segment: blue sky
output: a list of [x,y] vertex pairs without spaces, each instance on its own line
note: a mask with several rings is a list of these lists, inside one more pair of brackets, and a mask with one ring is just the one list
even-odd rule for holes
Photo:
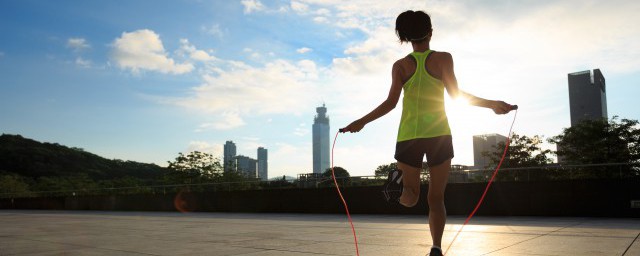
[[[356,0],[346,2],[336,0],[148,1],[47,1],[7,0],[0,3],[0,132],[81,148],[105,157],[167,165],[180,152],[205,151],[220,157],[225,140],[234,140],[240,154],[255,157],[257,146],[269,149],[269,177],[311,172],[311,127],[316,107],[326,103],[331,121],[331,134],[377,106],[388,94],[391,64],[411,51],[411,46],[398,44],[393,29],[395,18],[403,10],[416,9],[430,12],[434,24],[433,49],[452,53],[461,88],[482,97],[503,100],[521,106],[514,130],[521,135],[553,137],[569,125],[567,73],[600,68],[606,78],[609,115],[639,120],[640,70],[640,3],[629,1],[391,1]],[[372,175],[376,166],[392,162],[400,105],[392,113],[368,125],[360,134],[341,134],[336,145],[335,164],[344,167],[353,175]],[[453,130],[457,164],[473,164],[471,135],[487,133],[507,133],[512,116],[495,116],[490,111],[448,102],[449,116]]]

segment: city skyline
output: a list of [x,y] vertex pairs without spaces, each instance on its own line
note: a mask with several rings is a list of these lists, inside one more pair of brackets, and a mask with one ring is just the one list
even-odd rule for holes
[[[377,1],[373,0],[333,1],[290,0],[188,1],[125,1],[121,2],[62,0],[58,1],[8,0],[0,3],[0,67],[0,132],[81,148],[107,158],[137,161],[165,166],[179,154],[197,150],[223,158],[225,140],[238,142],[238,152],[254,152],[259,147],[269,148],[269,177],[313,172],[311,132],[315,108],[324,103],[330,107],[332,126],[329,131],[331,141],[338,130],[375,108],[388,94],[392,63],[410,53],[412,46],[399,43],[394,31],[395,17],[407,9],[424,10],[431,15],[434,29],[430,48],[452,54],[460,88],[483,98],[505,101],[520,106],[513,130],[520,135],[552,137],[570,126],[570,106],[567,87],[567,74],[575,71],[599,69],[606,77],[607,116],[640,120],[640,111],[634,98],[640,93],[640,28],[634,25],[640,23],[640,2],[632,1],[467,1]],[[360,133],[338,134],[333,161],[355,176],[372,175],[377,166],[394,162],[393,154],[401,106],[366,126]],[[473,165],[473,134],[506,134],[514,114],[499,116],[486,109],[472,107],[446,98],[447,112],[452,129],[455,154],[452,164]]]
[[264,181],[268,180],[268,149],[261,147],[257,148],[256,159],[242,154],[237,154],[237,149],[236,145],[233,141],[229,140],[223,145],[224,155],[221,160],[223,163],[223,171],[237,171],[242,172],[250,178],[258,178]]

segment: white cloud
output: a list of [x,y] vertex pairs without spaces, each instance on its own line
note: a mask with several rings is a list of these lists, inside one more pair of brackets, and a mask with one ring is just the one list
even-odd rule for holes
[[75,61],[75,64],[79,66],[84,68],[88,68],[91,67],[91,62],[90,60],[86,60],[81,57],[77,57]]
[[[409,9],[425,9],[426,4],[422,1],[401,0],[393,1],[357,0],[346,1],[336,0],[296,0],[295,3],[299,6],[306,6],[306,10],[317,10],[315,11],[297,11],[296,13],[303,15],[311,15],[316,23],[327,23],[342,28],[353,28],[365,31],[371,28],[382,26],[387,26],[392,19],[402,11]],[[366,9],[361,7],[366,5]]]
[[177,63],[167,55],[162,42],[158,34],[151,30],[145,29],[132,32],[124,32],[121,37],[115,39],[113,43],[113,51],[111,57],[115,62],[117,66],[123,69],[129,69],[134,73],[138,73],[143,70],[156,71],[163,73],[182,74],[191,72],[195,67],[190,63]]
[[210,27],[202,26],[201,29],[203,32],[209,35],[211,35],[218,38],[222,38],[224,35],[224,33],[219,24],[214,24]]
[[168,102],[207,113],[222,113],[231,111],[240,115],[249,114],[288,113],[300,113],[300,106],[308,105],[311,97],[313,97],[315,89],[312,81],[318,78],[318,71],[315,62],[308,60],[302,60],[294,63],[286,60],[276,60],[266,64],[262,67],[253,67],[237,61],[225,61],[225,69],[216,69],[215,75],[209,74],[203,75],[203,84],[192,89],[192,95],[188,97],[166,100]]
[[304,13],[308,12],[309,8],[310,7],[306,4],[302,3],[298,1],[291,1],[290,5],[292,10],[298,13]]
[[181,47],[179,51],[180,54],[187,55],[187,57],[195,61],[204,62],[213,61],[217,60],[217,58],[202,50],[198,50],[195,46],[189,43],[188,39],[180,39]]
[[263,147],[268,149],[262,141],[261,143],[261,139],[256,137],[242,137],[238,143],[237,142],[238,150],[237,154],[248,156],[253,158],[257,158],[257,148],[259,147]]
[[328,23],[329,21],[327,17],[319,16],[318,17],[314,17],[313,20],[314,22],[319,23]]
[[303,123],[296,127],[293,133],[295,135],[301,137],[307,136],[310,132],[309,128],[307,128],[305,123]]
[[75,51],[80,51],[91,48],[91,47],[87,41],[83,38],[69,38],[67,41],[67,47],[72,49]]
[[315,15],[327,16],[331,15],[331,11],[328,9],[324,8],[320,8],[315,11]]
[[254,12],[256,12],[261,11],[266,9],[264,5],[258,0],[242,0],[241,3],[244,7],[244,13],[247,14]]
[[238,113],[232,112],[227,112],[220,114],[219,119],[213,122],[201,124],[195,131],[197,132],[201,132],[213,129],[218,130],[228,130],[242,126],[245,124],[244,120],[240,117]]
[[298,49],[295,51],[301,54],[308,53],[306,52],[311,52],[312,50],[312,49],[305,47],[303,47]]
[[269,150],[269,177],[275,177],[284,175],[296,177],[297,174],[304,173],[308,173],[312,172],[312,159],[311,146],[308,142],[302,145],[296,145],[288,143],[276,143],[275,148]]

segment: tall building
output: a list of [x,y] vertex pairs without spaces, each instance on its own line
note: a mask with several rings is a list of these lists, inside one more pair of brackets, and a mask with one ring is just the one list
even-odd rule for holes
[[606,85],[604,77],[599,69],[594,69],[593,72],[587,70],[568,74],[569,96],[570,105],[571,125],[575,125],[581,121],[586,119],[607,118]]
[[233,141],[226,141],[226,142],[224,146],[223,167],[225,172],[231,170],[235,170],[236,145],[233,143]]
[[486,134],[484,135],[477,135],[473,136],[474,167],[476,169],[484,169],[490,165],[490,158],[486,156],[483,156],[483,152],[487,152],[491,153],[501,149],[496,149],[496,145],[501,142],[505,144],[507,137],[497,134]]
[[262,180],[263,181],[267,181],[268,179],[268,150],[262,147],[257,148],[257,160],[258,178]]
[[328,116],[326,115],[327,109],[323,103],[323,107],[317,107],[316,110],[317,114],[314,119],[313,130],[312,134],[313,138],[313,173],[323,173],[326,169],[330,168],[330,140],[329,131],[330,129]]
[[236,170],[241,173],[245,174],[248,178],[256,178],[257,176],[257,160],[254,159],[246,156],[240,155],[239,155],[235,157],[235,162]]

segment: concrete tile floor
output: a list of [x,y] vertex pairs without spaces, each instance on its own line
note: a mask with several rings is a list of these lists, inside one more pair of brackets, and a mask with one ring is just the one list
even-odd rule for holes
[[[350,227],[345,215],[293,214],[194,213],[58,211],[34,211],[6,210],[0,212],[0,256],[19,255],[89,255],[222,255],[268,256],[356,255]],[[621,255],[640,256],[640,219],[575,218],[525,217],[481,217],[476,217],[463,229],[447,255]],[[431,247],[431,240],[426,216],[384,215],[354,215],[353,218],[358,238],[360,255],[426,255]],[[464,220],[464,216],[450,216],[443,239],[445,248],[449,245]]]

